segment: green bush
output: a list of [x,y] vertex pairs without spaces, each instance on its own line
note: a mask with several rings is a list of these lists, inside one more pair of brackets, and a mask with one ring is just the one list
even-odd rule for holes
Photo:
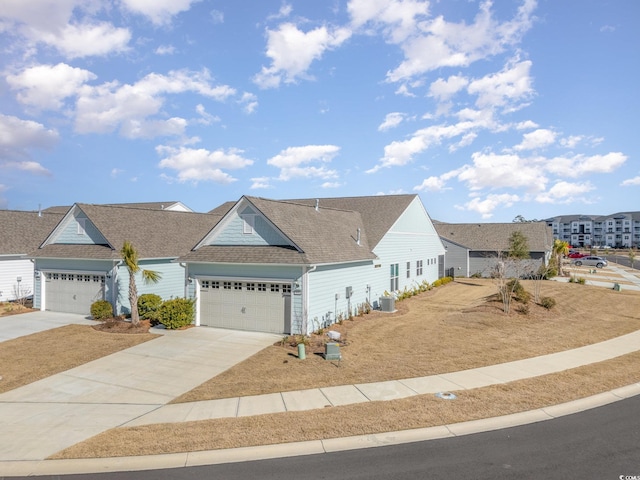
[[107,319],[112,318],[114,314],[113,309],[111,303],[105,300],[100,300],[93,303],[90,308],[90,313],[94,320],[103,320]]
[[163,302],[161,297],[155,294],[142,294],[138,299],[137,305],[140,319],[152,321],[151,322],[153,326],[159,323],[159,310]]
[[545,308],[549,310],[553,308],[556,304],[556,300],[554,298],[550,297],[542,297],[540,300],[540,305]]
[[159,310],[158,320],[168,329],[178,329],[189,325],[192,323],[194,316],[194,301],[186,298],[175,298],[164,302],[161,306]]
[[444,285],[453,281],[453,278],[451,277],[443,277],[433,282],[432,287],[436,288],[437,287]]

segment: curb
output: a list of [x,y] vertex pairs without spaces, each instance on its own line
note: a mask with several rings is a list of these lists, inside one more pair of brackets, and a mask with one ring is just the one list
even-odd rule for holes
[[29,461],[0,461],[0,470],[3,476],[20,476],[82,474],[97,473],[152,470],[222,464],[320,454],[449,438],[513,427],[549,420],[610,404],[625,399],[640,395],[640,382],[581,399],[525,412],[446,425],[399,431],[339,438],[231,449],[131,457]]

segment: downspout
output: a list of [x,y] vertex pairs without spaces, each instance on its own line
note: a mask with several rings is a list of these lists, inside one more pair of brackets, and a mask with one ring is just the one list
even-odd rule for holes
[[200,299],[199,290],[197,284],[197,282],[194,278],[193,280],[189,278],[188,264],[183,262],[178,262],[181,267],[185,269],[184,297],[189,299],[189,286],[192,282],[196,282],[194,286],[194,298],[195,302],[194,305],[195,315],[194,322],[195,326],[200,326]]
[[317,265],[311,265],[305,272],[302,284],[303,304],[303,315],[302,324],[303,334],[306,335],[308,334],[309,310],[309,279],[308,275],[317,269]]
[[112,298],[112,306],[113,304],[115,314],[117,315],[119,311],[118,304],[119,292],[115,287],[117,282],[118,272],[119,267],[124,263],[122,259],[115,262],[112,267],[111,272],[106,272],[106,276],[109,281],[109,285]]
[[44,275],[41,271],[38,276],[37,272],[35,268],[35,259],[31,258],[29,260],[33,263],[34,267],[34,292],[33,292],[35,300],[35,292],[36,282],[40,282],[40,299],[39,297],[40,305],[40,310],[43,311],[45,310],[44,297]]

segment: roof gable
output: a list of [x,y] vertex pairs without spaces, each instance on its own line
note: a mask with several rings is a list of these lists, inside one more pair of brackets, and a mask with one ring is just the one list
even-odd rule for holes
[[[187,252],[219,221],[220,217],[215,215],[176,211],[101,205],[76,204],[67,214],[59,226],[49,237],[38,251],[34,253],[34,257],[46,257],[51,252],[64,258],[120,258],[119,251],[126,240],[131,242],[138,251],[140,258],[175,258]],[[68,226],[82,218],[86,218],[85,225],[89,225],[96,230],[91,233],[93,242],[80,241],[69,243],[62,241],[66,236]],[[92,245],[103,245],[103,248],[86,248]],[[99,235],[105,243],[94,242]]]

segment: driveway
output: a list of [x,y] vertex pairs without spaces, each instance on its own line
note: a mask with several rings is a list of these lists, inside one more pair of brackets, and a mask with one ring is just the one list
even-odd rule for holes
[[63,326],[70,324],[83,324],[92,325],[96,322],[83,315],[44,311],[36,311],[34,312],[25,313],[14,315],[9,315],[0,317],[0,342]]
[[[0,460],[39,460],[67,447],[151,412],[280,339],[278,335],[217,329],[202,327],[179,331],[163,331],[159,338],[113,354],[0,395],[0,422],[3,426],[3,433],[0,437]],[[2,318],[0,324],[14,325],[26,320],[36,319],[38,331],[63,325],[58,313],[40,312],[41,316],[33,313]],[[75,316],[69,316],[70,320],[81,321]]]

